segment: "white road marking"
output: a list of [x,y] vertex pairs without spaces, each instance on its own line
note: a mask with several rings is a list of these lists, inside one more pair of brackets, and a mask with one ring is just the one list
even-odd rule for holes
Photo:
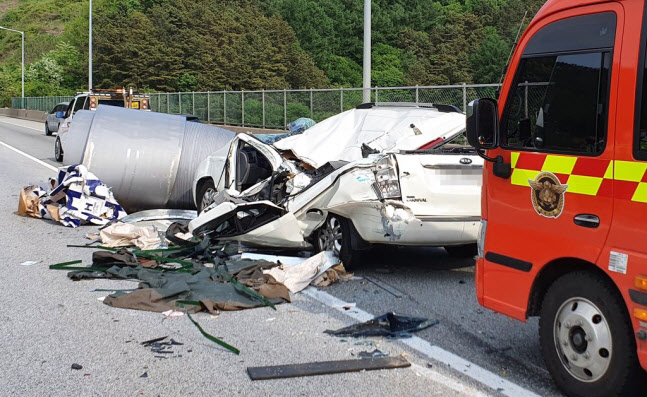
[[43,129],[33,128],[35,127],[30,127],[22,125],[9,122],[4,120],[0,120],[1,123],[4,123],[19,127],[35,130],[41,132],[43,132]]
[[4,146],[9,149],[43,166],[44,166],[53,171],[58,172],[58,168],[55,167],[22,151],[11,146],[1,141],[0,140],[0,145]]
[[[413,337],[401,340],[399,341],[420,353],[432,359],[448,365],[455,370],[504,395],[514,397],[539,397],[539,395],[499,376],[455,354],[445,350],[438,346],[432,345],[427,341],[414,335]],[[343,307],[349,304],[323,291],[318,290],[313,287],[309,287],[301,292],[302,293],[360,322],[364,322],[373,319],[375,316],[356,307],[346,310]]]

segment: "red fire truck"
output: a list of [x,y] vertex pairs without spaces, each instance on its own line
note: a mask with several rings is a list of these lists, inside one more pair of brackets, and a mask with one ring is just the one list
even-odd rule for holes
[[645,380],[647,365],[647,75],[646,71],[647,9],[644,0],[547,0],[518,42],[497,101],[490,99],[475,100],[468,109],[467,138],[487,161],[484,168],[482,198],[482,224],[476,270],[477,299],[481,305],[522,321],[540,315],[539,334],[545,364],[559,388],[570,396],[647,395]]

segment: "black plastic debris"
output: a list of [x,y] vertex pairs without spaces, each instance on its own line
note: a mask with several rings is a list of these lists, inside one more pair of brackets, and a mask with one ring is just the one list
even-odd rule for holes
[[353,325],[336,330],[326,330],[325,333],[335,336],[344,336],[357,337],[378,336],[398,338],[410,337],[412,332],[416,332],[438,324],[439,320],[431,320],[423,318],[400,316],[390,312],[366,322]]
[[147,372],[145,372],[139,377],[142,378],[147,378],[148,376]]
[[80,365],[76,363],[74,363],[71,365],[71,369],[78,370],[82,369],[83,367]]

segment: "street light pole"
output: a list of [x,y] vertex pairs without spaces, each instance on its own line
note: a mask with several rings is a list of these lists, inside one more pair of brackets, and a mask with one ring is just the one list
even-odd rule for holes
[[89,92],[91,92],[93,85],[92,77],[93,73],[92,66],[92,0],[89,0],[89,52],[88,63],[89,61],[88,80]]
[[6,30],[18,33],[22,34],[21,35],[21,46],[22,50],[21,61],[21,88],[22,108],[24,108],[24,95],[25,97],[24,88],[24,83],[25,61],[25,54],[24,35],[24,31],[20,31],[8,28],[2,27],[0,25],[0,29]]
[[364,0],[364,39],[363,70],[363,103],[369,103],[371,98],[370,88],[371,86],[371,0]]

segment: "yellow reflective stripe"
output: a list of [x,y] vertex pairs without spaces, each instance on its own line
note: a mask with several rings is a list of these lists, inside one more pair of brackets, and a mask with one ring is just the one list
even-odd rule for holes
[[626,161],[615,161],[614,179],[617,180],[635,182],[640,182],[642,179],[644,174],[647,169],[647,163],[632,162]]
[[647,203],[647,183],[641,182],[636,189],[632,198],[632,201]]
[[514,169],[516,166],[518,159],[520,155],[520,153],[518,152],[511,152],[511,167]]
[[604,178],[586,176],[576,175],[570,175],[567,182],[568,187],[567,192],[588,195],[596,195]]
[[548,155],[546,158],[542,167],[542,171],[547,171],[560,174],[571,174],[577,160],[577,157],[556,156]]
[[529,186],[528,180],[534,180],[541,171],[532,170],[518,169],[514,169],[511,178],[511,183],[514,185]]
[[613,179],[613,169],[614,169],[613,165],[613,161],[610,161],[607,169],[603,177],[605,179]]

